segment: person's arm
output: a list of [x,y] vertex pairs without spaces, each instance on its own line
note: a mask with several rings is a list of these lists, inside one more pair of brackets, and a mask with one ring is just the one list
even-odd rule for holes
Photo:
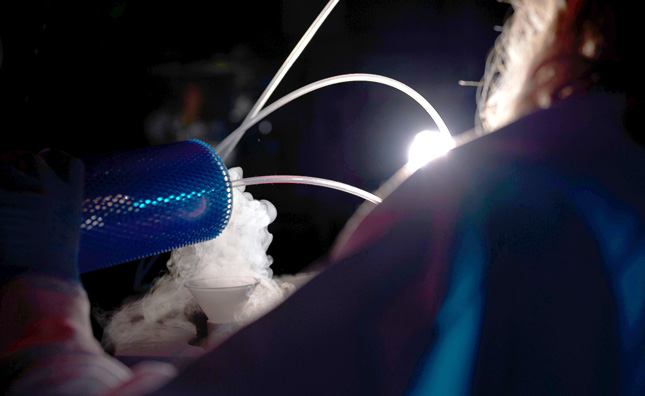
[[174,369],[168,365],[151,363],[131,370],[105,353],[93,335],[89,318],[89,300],[79,281],[76,259],[78,250],[83,174],[83,167],[81,161],[59,152],[46,152],[36,156],[23,152],[13,152],[3,156],[0,178],[0,248],[1,252],[0,295],[0,365],[3,393],[10,395],[95,395],[99,394],[138,395],[148,392],[163,384],[174,375]]

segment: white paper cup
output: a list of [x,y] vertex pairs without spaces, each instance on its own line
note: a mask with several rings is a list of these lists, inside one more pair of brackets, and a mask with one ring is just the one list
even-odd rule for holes
[[191,293],[208,318],[209,322],[218,324],[235,322],[244,309],[254,289],[261,280],[250,276],[248,277],[231,277],[205,278],[188,281],[185,285]]

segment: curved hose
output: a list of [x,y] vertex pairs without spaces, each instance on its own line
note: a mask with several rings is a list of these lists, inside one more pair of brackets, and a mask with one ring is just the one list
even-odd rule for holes
[[350,74],[340,75],[324,79],[307,85],[282,97],[255,115],[244,122],[223,141],[217,146],[216,150],[222,158],[226,158],[230,153],[246,131],[252,126],[276,110],[299,97],[316,90],[324,87],[336,84],[350,82],[370,82],[384,84],[399,90],[408,95],[423,107],[433,120],[441,133],[451,136],[451,135],[446,125],[438,113],[430,103],[412,88],[396,80],[383,76],[371,74],[358,74]]
[[375,204],[381,203],[382,199],[375,195],[350,185],[330,180],[312,177],[296,176],[280,175],[278,176],[266,176],[246,178],[233,181],[231,183],[232,188],[251,185],[283,183],[290,184],[303,184],[319,186],[330,188],[345,192],[362,198]]

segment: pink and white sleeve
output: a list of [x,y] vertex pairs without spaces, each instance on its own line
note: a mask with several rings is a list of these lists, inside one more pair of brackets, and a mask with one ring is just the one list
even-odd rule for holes
[[26,276],[15,280],[2,287],[0,294],[0,369],[3,389],[6,395],[121,395],[132,396],[146,394],[162,386],[176,375],[176,369],[171,365],[160,362],[146,362],[131,369],[104,352],[92,333],[90,318],[90,305],[86,293],[80,284],[44,276]]

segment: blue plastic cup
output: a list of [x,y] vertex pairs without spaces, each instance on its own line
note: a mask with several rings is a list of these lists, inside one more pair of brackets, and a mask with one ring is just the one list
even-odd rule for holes
[[157,254],[217,237],[227,225],[232,211],[232,200],[231,181],[225,166],[217,154],[209,145],[197,140],[188,141],[83,159],[86,167],[85,192],[81,230],[79,261],[80,272],[86,272]]

